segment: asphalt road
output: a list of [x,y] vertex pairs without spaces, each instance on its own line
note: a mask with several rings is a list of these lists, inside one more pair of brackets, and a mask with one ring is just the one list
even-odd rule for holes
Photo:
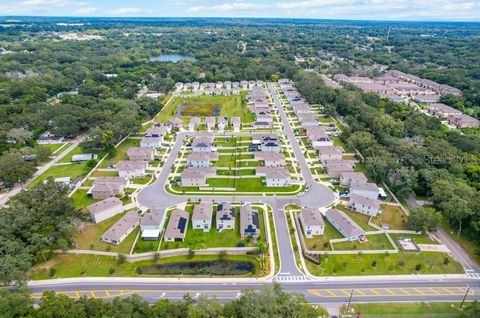
[[[353,296],[352,301],[357,302],[413,301],[461,301],[468,291],[467,300],[480,300],[480,282],[468,280],[449,280],[423,281],[419,280],[403,281],[374,280],[370,281],[304,282],[283,283],[282,286],[285,291],[302,293],[310,303],[343,303],[348,300],[353,289]],[[142,282],[141,278],[138,282],[116,282],[100,279],[96,282],[51,284],[43,286],[30,286],[34,298],[38,299],[44,291],[52,289],[71,297],[77,298],[84,295],[91,297],[102,298],[107,300],[116,297],[127,297],[133,294],[139,294],[151,303],[163,298],[180,300],[187,293],[196,298],[202,295],[214,296],[221,301],[228,301],[239,297],[244,290],[259,290],[272,283],[207,283],[203,282],[195,283],[179,281],[171,283]]]

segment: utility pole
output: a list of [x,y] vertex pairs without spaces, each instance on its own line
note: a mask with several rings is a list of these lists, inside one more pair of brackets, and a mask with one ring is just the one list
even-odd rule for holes
[[352,289],[351,292],[348,302],[346,311],[348,315],[349,312],[351,301],[353,297],[354,291],[354,289]]
[[470,287],[467,287],[466,291],[460,306],[460,310],[461,310],[463,306],[467,296],[468,296],[469,290],[470,292]]

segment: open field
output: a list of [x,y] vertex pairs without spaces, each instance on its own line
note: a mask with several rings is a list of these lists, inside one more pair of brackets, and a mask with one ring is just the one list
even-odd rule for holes
[[86,207],[98,201],[93,199],[87,195],[87,190],[85,189],[77,189],[73,195],[71,196],[73,202],[76,207],[82,209],[86,211]]
[[[460,317],[461,312],[459,308],[460,303],[428,303],[421,302],[417,303],[388,303],[350,304],[351,313],[357,314],[357,313],[361,314],[361,317],[372,317],[395,318],[393,317],[401,318],[414,317],[431,318],[438,317],[447,318]],[[345,313],[346,309],[345,304],[340,311],[341,313]]]
[[77,178],[86,176],[91,169],[91,168],[87,167],[86,162],[81,163],[75,163],[60,165],[55,165],[51,167],[42,174],[36,178],[29,184],[28,188],[31,188],[49,178],[50,177],[54,178],[65,177],[69,177],[73,180],[77,179]]
[[384,250],[384,249],[388,250],[393,249],[392,245],[385,234],[377,234],[373,235],[367,235],[366,237],[367,241],[362,243],[358,241],[352,241],[354,242],[348,241],[342,242],[332,243],[334,250]]
[[179,107],[183,107],[179,115],[183,118],[193,116],[226,116],[228,117],[237,116],[241,117],[243,122],[249,122],[253,121],[245,104],[244,99],[247,93],[246,91],[238,95],[225,96],[221,95],[210,96],[206,95],[202,95],[195,97],[174,97],[170,102],[160,113],[155,120],[158,122],[166,122],[175,116]]
[[106,157],[104,161],[101,163],[100,168],[106,168],[111,163],[116,163],[119,161],[124,160],[128,160],[128,156],[126,154],[129,148],[132,147],[138,147],[140,144],[140,139],[125,139],[116,149],[116,154],[112,157]]
[[[321,255],[321,261],[318,265],[307,259],[306,262],[308,270],[314,275],[318,276],[333,275],[345,276],[360,275],[385,275],[418,274],[442,274],[463,273],[463,269],[461,265],[445,253],[433,252],[409,253],[398,252],[387,255],[383,254],[362,254],[340,255]],[[442,264],[445,257],[449,258],[449,264],[446,266]],[[418,264],[422,265],[420,271],[416,271],[415,268]]]
[[389,227],[389,229],[396,230],[408,230],[407,223],[407,217],[399,206],[395,206],[383,204],[381,207],[381,213],[379,216],[372,218],[372,222],[377,225],[381,227],[383,224],[387,224]]
[[[106,277],[110,276],[115,277],[136,277],[143,276],[138,273],[137,267],[156,264],[162,264],[189,261],[218,260],[218,255],[198,255],[191,258],[187,256],[169,257],[158,261],[150,260],[131,263],[127,262],[119,263],[115,257],[92,255],[59,254],[54,256],[45,263],[38,263],[29,273],[29,278],[34,280],[47,279],[53,278],[49,273],[50,268],[54,268],[56,272],[54,278],[83,277]],[[254,257],[247,255],[227,255],[226,260],[247,260],[253,262],[256,268],[256,272],[260,272],[259,267],[258,260]],[[245,276],[251,276],[254,275],[250,273]]]

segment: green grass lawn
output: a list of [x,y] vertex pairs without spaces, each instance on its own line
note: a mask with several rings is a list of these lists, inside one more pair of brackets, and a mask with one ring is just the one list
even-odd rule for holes
[[36,178],[29,184],[27,188],[31,188],[45,180],[50,177],[54,178],[65,177],[71,177],[72,181],[80,177],[85,177],[91,169],[86,165],[86,161],[82,163],[74,163],[62,165],[55,165],[51,167],[42,174]]
[[[360,312],[361,317],[372,317],[395,318],[393,317],[401,318],[414,317],[431,318],[438,317],[447,318],[460,317],[461,312],[459,308],[460,303],[428,303],[421,302],[417,303],[379,303],[351,304],[350,309],[351,309],[350,313],[355,315]],[[346,307],[344,304],[339,312],[346,313]]]
[[339,146],[343,148],[345,152],[349,153],[353,152],[353,149],[348,145],[339,137],[334,137],[333,142],[334,146]]
[[334,250],[382,250],[384,249],[389,250],[394,248],[390,242],[385,234],[376,234],[374,235],[367,235],[366,237],[368,241],[362,243],[356,240],[351,242],[349,241],[342,242],[332,243]]
[[237,141],[235,137],[216,137],[214,143],[215,141],[216,146],[221,147],[232,147],[236,146],[237,142]]
[[213,166],[220,167],[235,167],[235,155],[231,154],[233,155],[221,155],[217,158],[219,158],[216,162],[215,161]]
[[119,175],[118,171],[113,170],[111,171],[102,171],[96,170],[88,177],[118,177]]
[[[136,269],[141,266],[157,264],[163,264],[186,261],[192,261],[215,260],[219,259],[217,255],[197,255],[190,259],[188,256],[171,257],[162,259],[156,262],[152,260],[141,261],[133,263],[125,262],[119,264],[115,257],[92,255],[59,254],[61,255],[56,255],[45,263],[38,263],[29,273],[29,278],[33,280],[49,279],[52,278],[49,274],[50,267],[56,270],[55,278],[84,277],[106,277],[111,276],[116,277],[136,277],[141,276]],[[254,257],[247,255],[229,255],[225,258],[231,260],[245,260],[252,261],[258,267],[258,260]],[[113,268],[113,275],[109,272]],[[242,275],[245,276],[252,276],[252,274]],[[260,269],[255,271],[260,274]]]
[[408,230],[407,221],[407,217],[404,213],[400,207],[396,206],[387,205],[383,204],[381,207],[381,213],[376,217],[372,218],[372,222],[380,227],[384,224],[389,224],[389,229],[394,230]]
[[152,252],[156,252],[160,243],[159,240],[154,241],[150,241],[142,240],[141,236],[140,235],[135,245],[133,252],[134,254],[139,253]]
[[346,213],[353,221],[357,223],[360,227],[366,231],[374,231],[377,230],[369,225],[368,224],[368,220],[371,217],[351,210],[342,205],[337,205],[335,208]]
[[213,187],[230,188],[234,188],[235,186],[235,179],[229,178],[208,178],[207,181],[209,187]]
[[[240,236],[240,218],[239,214],[240,208],[236,207],[235,229],[231,230],[226,230],[222,232],[218,232],[215,227],[215,220],[216,212],[213,212],[211,228],[209,232],[203,232],[203,230],[196,229],[192,229],[192,222],[191,217],[188,223],[188,229],[184,242],[162,242],[161,250],[170,249],[182,248],[186,247],[194,249],[199,249],[213,247],[235,247],[240,243],[246,246],[256,246],[256,241],[249,239],[242,239]],[[261,235],[259,240],[265,240],[265,231],[263,215],[263,209],[257,209],[259,213],[260,229]],[[187,206],[186,211],[192,214],[193,212],[193,205]]]
[[52,155],[59,149],[63,147],[63,149],[67,149],[70,144],[71,143],[67,143],[65,146],[65,143],[59,143],[57,144],[35,144],[35,148],[47,149],[51,151]]
[[[461,265],[445,253],[432,252],[410,253],[399,252],[390,254],[387,256],[383,254],[339,255],[333,255],[321,256],[320,264],[318,265],[306,259],[307,268],[312,274],[317,276],[334,275],[344,276],[359,275],[389,275],[412,274],[440,274],[463,273],[463,269]],[[448,257],[450,262],[447,266],[442,265],[445,257]],[[417,272],[415,268],[418,263],[422,266],[421,270]],[[377,266],[373,266],[375,260]]]
[[101,241],[101,236],[114,224],[126,213],[122,213],[103,221],[99,223],[91,223],[82,231],[78,233],[75,239],[76,244],[78,249],[88,249],[102,251],[106,251],[117,252],[127,254],[129,253],[136,236],[139,230],[138,228],[131,232],[128,237],[124,239],[121,244],[117,245],[106,243]]
[[102,163],[101,162],[100,168],[107,168],[110,163],[116,163],[119,161],[124,160],[128,160],[127,152],[130,147],[138,147],[140,144],[140,139],[125,139],[116,149],[116,154],[112,157],[108,157],[108,155]]
[[74,193],[71,198],[73,202],[76,207],[86,211],[86,207],[100,200],[95,200],[88,196],[87,193],[88,190],[84,189],[77,189]]

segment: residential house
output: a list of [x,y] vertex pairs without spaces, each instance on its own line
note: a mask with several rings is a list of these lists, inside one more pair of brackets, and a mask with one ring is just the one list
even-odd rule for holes
[[213,207],[211,202],[201,202],[194,207],[192,218],[192,228],[195,229],[201,229],[205,232],[206,232],[210,231],[212,220],[212,215],[213,215],[212,211]]
[[380,200],[370,198],[354,193],[350,195],[348,206],[351,210],[364,214],[371,216],[376,216],[380,211]]
[[307,127],[307,136],[310,141],[312,145],[315,149],[322,147],[333,146],[333,140],[329,137],[325,128],[320,126],[316,127]]
[[135,211],[130,211],[132,212],[128,212],[102,235],[101,240],[109,243],[118,245],[138,226],[140,222],[140,218],[139,214]]
[[314,208],[302,208],[299,215],[299,219],[302,227],[303,232],[306,238],[312,238],[315,236],[323,235],[325,226],[322,215],[318,209]]
[[97,223],[101,222],[122,212],[123,210],[123,204],[121,200],[115,197],[110,197],[103,200],[90,205],[87,208],[89,212],[91,218],[93,222]]
[[433,103],[428,105],[428,112],[437,116],[441,118],[448,118],[448,116],[453,115],[460,115],[463,113],[462,112],[454,108],[449,106],[442,103]]
[[212,152],[191,152],[187,157],[187,165],[193,167],[209,167],[211,161],[217,161],[219,156],[218,157],[218,153]]
[[349,217],[342,211],[335,209],[329,209],[325,214],[325,216],[330,223],[346,238],[350,241],[353,241],[359,239],[363,239],[365,235],[365,231]]
[[257,129],[269,129],[273,127],[273,123],[271,122],[264,122],[256,121],[252,124],[252,128]]
[[190,131],[194,131],[197,130],[200,123],[201,122],[200,117],[196,116],[195,116],[191,118],[189,122],[189,129]]
[[200,135],[202,136],[197,136],[192,143],[192,151],[195,152],[212,152],[213,148],[212,144],[214,139],[214,135]]
[[331,178],[338,178],[340,177],[340,173],[345,172],[353,172],[354,170],[354,164],[352,161],[342,160],[328,160],[323,163],[323,165],[327,171],[327,175]]
[[259,215],[257,211],[254,211],[250,205],[247,204],[240,207],[240,234],[242,238],[250,237],[257,238],[260,236],[260,230]]
[[40,144],[52,144],[63,143],[65,142],[65,138],[63,137],[59,137],[54,135],[49,132],[45,132],[41,134],[37,140],[37,143]]
[[171,214],[169,220],[164,236],[164,241],[169,242],[180,241],[184,241],[187,232],[188,222],[190,217],[189,213],[183,210],[176,208]]
[[168,123],[170,124],[172,128],[179,129],[183,128],[183,121],[180,119],[176,117],[172,119],[170,119]]
[[480,120],[464,114],[460,114],[462,115],[452,115],[448,116],[448,120],[449,124],[456,126],[458,128],[479,128],[480,126]]
[[116,169],[118,170],[120,178],[121,177],[123,177],[128,179],[132,178],[136,178],[144,176],[148,167],[148,162],[146,161],[133,161],[127,160],[129,161],[119,161],[116,165]]
[[134,147],[130,147],[127,151],[127,155],[130,161],[144,161],[148,162],[154,160],[155,156],[155,150],[151,148]]
[[230,205],[232,204],[228,203],[221,203],[217,205],[216,220],[216,227],[217,231],[230,230],[234,229],[235,227],[235,208]]
[[344,185],[349,186],[352,184],[363,184],[368,182],[368,178],[361,172],[340,172],[340,181],[341,185]]
[[232,116],[231,121],[233,128],[234,132],[240,132],[241,126],[241,121],[240,117],[233,117]]
[[211,116],[205,118],[205,124],[208,132],[212,132],[214,129],[216,124],[216,120],[215,117]]
[[268,152],[255,152],[254,155],[254,159],[263,162],[264,167],[270,167],[285,166],[285,157],[282,153]]
[[328,160],[342,160],[343,151],[343,147],[333,146],[320,146],[316,148],[319,152],[318,156],[320,161],[324,162]]
[[150,149],[160,148],[162,145],[163,140],[163,136],[159,137],[150,137],[146,136],[142,138],[140,142],[140,147],[143,148],[152,148]]
[[149,137],[162,137],[162,141],[163,141],[163,137],[168,133],[169,129],[167,126],[163,126],[155,126],[150,128],[145,132],[144,136]]
[[228,118],[223,116],[218,119],[218,124],[217,122],[219,132],[224,132],[228,125]]
[[202,187],[207,186],[207,178],[212,177],[216,175],[216,168],[212,167],[204,168],[206,167],[188,167],[182,171],[181,176],[181,185],[185,187]]
[[72,155],[71,162],[81,162],[86,161],[99,159],[97,154],[89,153],[85,153],[83,154],[78,154]]
[[148,241],[154,240],[158,240],[161,232],[162,232],[164,225],[166,216],[165,209],[155,208],[144,214],[142,219],[140,223],[141,235],[142,239]]
[[88,192],[92,197],[94,199],[104,199],[115,196],[123,196],[124,190],[128,184],[128,180],[126,178],[118,177],[99,177],[95,180],[93,185]]
[[380,194],[380,192],[378,186],[374,183],[358,183],[354,184],[350,184],[350,195],[355,194],[361,195],[368,198],[373,199],[378,199]]
[[280,167],[258,167],[255,169],[257,176],[265,177],[265,183],[267,187],[286,187],[290,185],[291,179],[290,172],[286,168]]
[[177,92],[179,92],[183,90],[183,88],[184,84],[180,82],[176,82],[178,83],[175,83],[175,87]]

